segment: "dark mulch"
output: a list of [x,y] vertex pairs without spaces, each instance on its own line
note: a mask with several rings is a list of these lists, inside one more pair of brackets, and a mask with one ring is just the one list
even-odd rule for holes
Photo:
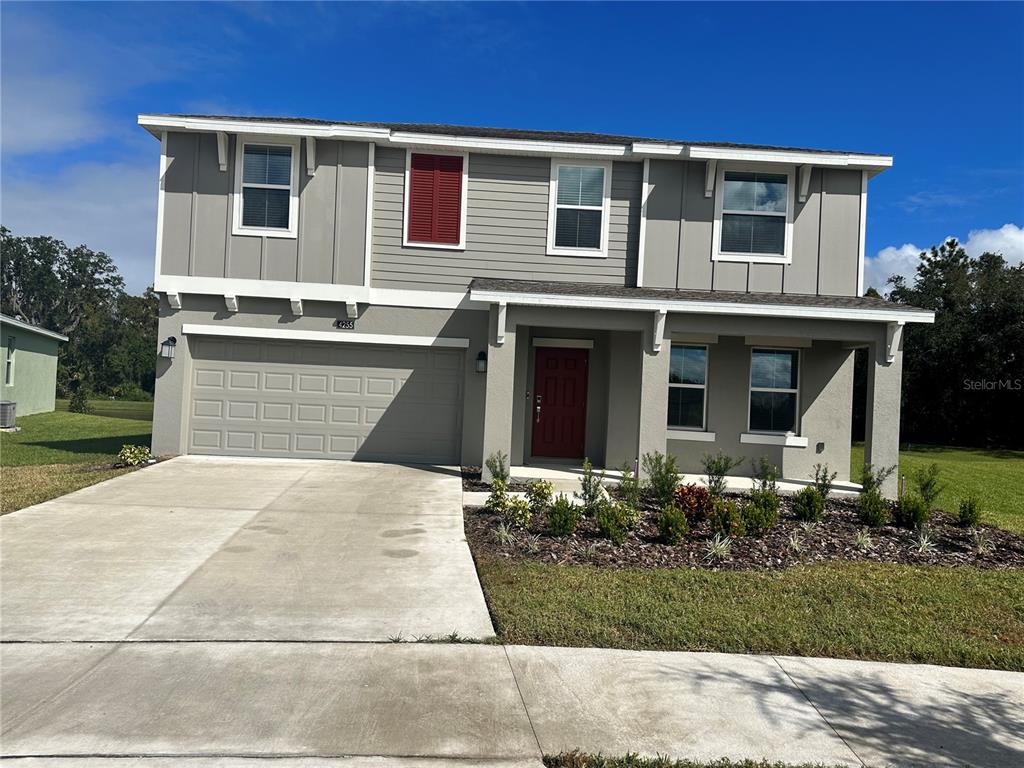
[[[762,537],[748,536],[732,540],[731,552],[724,560],[711,560],[707,546],[713,537],[706,523],[695,525],[684,541],[674,546],[660,542],[655,513],[646,510],[639,525],[618,548],[600,536],[593,521],[585,518],[577,532],[562,538],[548,534],[543,516],[534,515],[528,534],[518,530],[513,543],[500,544],[494,535],[501,518],[480,507],[464,508],[466,536],[474,550],[516,560],[568,564],[585,564],[616,568],[703,568],[713,570],[760,570],[784,568],[800,564],[834,561],[856,561],[918,565],[967,566],[983,569],[1024,568],[1024,537],[997,528],[981,525],[992,547],[986,555],[973,552],[970,530],[957,526],[956,519],[941,511],[933,512],[927,528],[936,550],[929,552],[917,552],[918,532],[889,525],[868,531],[875,547],[867,552],[856,547],[857,534],[865,527],[859,522],[853,499],[829,499],[823,521],[808,528],[792,515],[790,497],[782,496],[779,522]],[[792,545],[791,537],[799,538],[799,550]]]
[[[490,484],[482,481],[481,467],[475,466],[464,466],[460,468],[462,472],[463,491],[467,492],[480,491],[489,493],[492,490]],[[514,492],[526,492],[528,487],[529,481],[515,480],[510,481],[509,491]]]

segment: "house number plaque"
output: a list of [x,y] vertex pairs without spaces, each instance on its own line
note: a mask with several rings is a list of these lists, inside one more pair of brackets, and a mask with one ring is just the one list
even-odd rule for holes
[[356,322],[355,319],[338,319],[334,321],[334,328],[341,330],[354,330],[356,326]]

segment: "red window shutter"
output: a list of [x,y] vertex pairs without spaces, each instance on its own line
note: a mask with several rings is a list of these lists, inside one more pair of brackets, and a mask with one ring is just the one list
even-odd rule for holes
[[457,245],[460,241],[463,157],[431,155],[413,153],[410,160],[408,228],[408,241]]

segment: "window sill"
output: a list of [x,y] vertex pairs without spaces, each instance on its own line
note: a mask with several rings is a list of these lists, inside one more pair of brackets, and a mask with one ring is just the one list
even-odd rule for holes
[[713,261],[748,263],[755,263],[789,265],[793,264],[791,255],[748,254],[741,253],[716,252],[711,256]]
[[265,229],[241,227],[236,227],[232,229],[232,236],[243,236],[262,237],[286,239],[297,239],[297,233],[291,230],[275,229]]
[[403,241],[403,247],[412,248],[448,250],[459,251],[465,251],[466,247],[464,243],[456,244],[451,244],[411,241],[406,241]]
[[808,446],[809,442],[808,438],[799,436],[794,434],[752,433],[742,433],[740,436],[740,442],[744,444],[774,445],[786,447],[805,448]]
[[674,427],[669,426],[668,429],[668,440],[679,440],[701,442],[714,442],[717,438],[716,432],[712,432]]
[[545,253],[549,256],[562,256],[592,258],[607,258],[607,252],[597,250],[581,249],[559,248],[549,247]]

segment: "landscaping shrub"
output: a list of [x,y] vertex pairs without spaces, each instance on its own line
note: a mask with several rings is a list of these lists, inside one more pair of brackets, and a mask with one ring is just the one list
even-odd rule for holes
[[626,523],[625,516],[620,504],[607,500],[602,500],[598,505],[595,515],[597,527],[602,536],[609,539],[617,546],[621,545],[624,541],[628,527]]
[[822,519],[824,511],[824,499],[817,485],[803,488],[793,497],[793,509],[796,516],[799,520],[807,522],[818,522]]
[[643,455],[641,464],[645,473],[644,488],[648,495],[650,501],[656,506],[660,508],[672,502],[675,490],[680,481],[680,475],[674,455],[655,452]]
[[858,515],[861,522],[870,527],[879,528],[885,525],[889,518],[889,504],[882,496],[878,487],[873,487],[860,494],[857,501]]
[[757,462],[751,462],[755,488],[759,491],[769,491],[777,495],[777,490],[778,468],[771,464],[766,456],[762,456]]
[[506,490],[510,479],[508,457],[504,452],[499,451],[496,453],[492,454],[485,459],[485,464],[492,477],[492,481],[499,480],[503,481],[506,485]]
[[702,461],[703,472],[707,475],[707,487],[712,497],[720,497],[724,493],[726,485],[725,478],[731,470],[737,467],[743,461],[727,456],[720,449],[716,455],[704,454]]
[[686,511],[676,504],[672,503],[664,507],[659,513],[658,526],[661,540],[668,544],[678,544],[689,531],[689,526]]
[[936,500],[944,488],[939,482],[940,469],[938,463],[933,463],[928,466],[916,469],[913,474],[913,480],[919,495],[924,503],[927,510],[933,509]]
[[93,411],[88,401],[87,393],[84,387],[79,386],[70,393],[68,409],[72,412],[77,413],[88,414]]
[[913,493],[906,493],[900,497],[895,507],[893,517],[898,526],[910,529],[920,529],[927,523],[930,513],[929,507],[923,498]]
[[707,488],[692,483],[676,488],[674,503],[685,512],[691,525],[698,524],[706,519],[711,512],[712,498]]
[[641,484],[638,477],[633,471],[632,467],[627,463],[621,467],[622,476],[618,488],[620,498],[627,503],[636,508],[639,508],[641,503]]
[[875,469],[870,463],[865,463],[862,470],[861,477],[862,492],[868,492],[874,490],[879,490],[881,486],[896,469],[895,465],[887,467]]
[[779,498],[777,494],[769,490],[757,490],[752,493],[749,501],[743,505],[741,509],[743,522],[746,532],[759,536],[763,535],[777,522],[779,515]]
[[566,536],[575,532],[582,518],[582,510],[561,493],[547,509],[547,521],[549,530],[553,535]]
[[745,524],[741,510],[736,502],[728,499],[720,498],[715,498],[709,518],[710,527],[712,532],[722,537],[740,537],[746,534]]
[[543,514],[551,505],[554,492],[554,485],[550,481],[540,479],[530,482],[527,489],[527,498],[533,512],[539,514]]
[[120,463],[126,466],[139,466],[147,464],[151,457],[150,449],[146,446],[132,445],[124,444],[118,455],[118,459]]
[[815,463],[814,468],[813,481],[814,487],[820,495],[823,502],[827,500],[833,488],[833,483],[838,474],[836,471],[829,472],[829,464]]
[[634,530],[641,520],[641,510],[637,507],[631,505],[627,502],[623,500],[611,502],[618,507],[618,514],[624,526],[627,530]]
[[581,501],[584,514],[589,517],[595,516],[602,501],[606,500],[607,495],[603,487],[604,473],[596,473],[588,458],[584,458],[583,465],[583,474],[581,478],[581,489],[578,495]]
[[148,402],[153,400],[153,395],[143,389],[135,382],[116,385],[110,389],[110,394],[114,399],[124,401]]
[[960,501],[958,509],[958,521],[961,526],[972,528],[977,527],[981,521],[981,510],[978,502],[975,497],[971,496]]
[[528,529],[532,516],[532,512],[528,501],[524,498],[513,496],[507,498],[503,514],[503,518],[509,527]]
[[491,484],[491,491],[485,503],[485,508],[493,513],[504,515],[510,499],[508,492],[508,486],[507,481],[496,477]]

